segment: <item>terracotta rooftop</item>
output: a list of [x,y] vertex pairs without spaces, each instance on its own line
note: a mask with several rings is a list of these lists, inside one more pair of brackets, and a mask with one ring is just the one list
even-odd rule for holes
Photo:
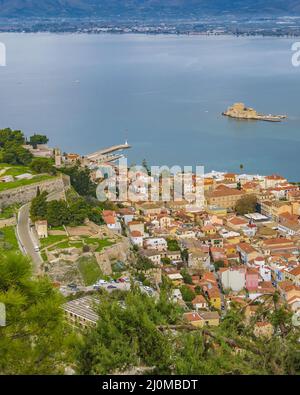
[[191,322],[195,322],[203,320],[197,312],[188,312],[190,313],[186,313],[182,316],[188,321]]
[[212,198],[216,197],[231,196],[240,196],[244,195],[244,192],[240,190],[232,188],[227,187],[223,185],[218,187],[213,191],[208,193],[208,197]]
[[141,237],[142,236],[141,232],[134,230],[136,231],[132,231],[131,234],[132,237]]

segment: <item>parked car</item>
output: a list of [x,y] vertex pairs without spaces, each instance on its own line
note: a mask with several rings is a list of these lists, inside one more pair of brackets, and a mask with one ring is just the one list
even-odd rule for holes
[[97,285],[102,285],[107,284],[107,281],[102,279],[100,279],[97,283]]
[[117,281],[120,283],[124,283],[125,281],[125,279],[123,278],[119,278]]
[[117,289],[117,287],[113,285],[109,285],[108,284],[107,289]]
[[77,284],[71,283],[72,284],[68,284],[68,288],[73,289],[71,290],[76,290],[78,288]]

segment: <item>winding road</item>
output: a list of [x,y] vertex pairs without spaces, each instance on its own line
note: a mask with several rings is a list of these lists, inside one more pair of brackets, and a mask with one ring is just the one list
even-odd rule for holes
[[34,273],[37,274],[40,272],[40,265],[44,262],[39,252],[35,251],[34,247],[39,245],[39,243],[36,239],[30,227],[30,222],[29,218],[30,206],[31,203],[28,203],[20,208],[18,215],[17,228],[17,234],[22,251],[26,254],[29,255],[32,260]]
[[[33,263],[33,270],[36,275],[41,274],[41,266],[43,262],[40,252],[35,251],[35,247],[39,245],[39,241],[30,226],[30,211],[31,201],[21,207],[18,213],[17,228],[17,235],[19,244],[21,248],[22,252],[30,257]],[[47,200],[60,199],[64,197],[64,191],[58,191],[48,195]]]

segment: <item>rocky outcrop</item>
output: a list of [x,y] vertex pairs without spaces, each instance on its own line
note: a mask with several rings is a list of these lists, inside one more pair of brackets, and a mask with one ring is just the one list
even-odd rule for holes
[[248,107],[246,107],[244,103],[235,103],[233,106],[228,108],[227,111],[223,112],[222,115],[227,116],[232,118],[248,120],[257,120],[273,122],[279,122],[287,116],[283,115],[270,115],[272,114],[267,115],[261,114],[252,108]]
[[105,275],[112,275],[112,263],[119,261],[126,263],[132,260],[132,253],[130,249],[130,244],[128,238],[122,238],[124,239],[120,242],[104,249],[100,252],[95,252],[95,256],[100,268]]

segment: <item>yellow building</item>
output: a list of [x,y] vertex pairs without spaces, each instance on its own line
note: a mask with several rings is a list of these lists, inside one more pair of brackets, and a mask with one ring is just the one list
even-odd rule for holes
[[206,225],[201,228],[201,231],[205,233],[206,236],[213,235],[215,235],[217,232],[216,228],[214,226],[210,225]]
[[300,286],[300,268],[299,266],[289,271],[285,270],[284,273],[284,277],[287,281],[288,280],[292,281],[295,285]]
[[288,202],[280,201],[271,201],[267,201],[261,202],[261,212],[262,214],[272,218],[274,221],[278,221],[281,214],[286,213],[293,214],[292,204]]
[[207,311],[200,312],[193,311],[191,312],[185,313],[183,314],[183,318],[189,323],[194,326],[199,328],[203,328],[205,326],[218,326],[219,324],[219,314],[216,312],[205,312]]
[[217,205],[213,206],[211,205],[206,208],[206,210],[208,214],[217,215],[219,217],[223,217],[227,216],[227,210],[225,208],[216,206]]
[[206,197],[208,205],[214,205],[222,208],[229,209],[234,209],[238,200],[242,198],[246,194],[242,191],[234,188],[230,188],[226,186],[222,185],[218,186],[214,191],[208,192]]
[[202,311],[204,312],[199,312],[200,317],[202,318],[204,322],[204,327],[205,325],[210,326],[218,326],[220,321],[220,318],[218,312],[214,311],[213,312],[207,311]]
[[198,312],[187,312],[189,313],[184,313],[183,316],[184,320],[188,322],[190,324],[196,327],[198,327],[200,328],[204,326],[204,321],[200,316]]
[[221,309],[221,296],[219,291],[215,286],[207,291],[210,303],[213,307],[219,310]]
[[236,174],[234,173],[226,173],[224,176],[224,180],[228,182],[235,183],[236,181]]
[[204,190],[205,192],[213,190],[215,187],[215,179],[211,178],[204,178]]

